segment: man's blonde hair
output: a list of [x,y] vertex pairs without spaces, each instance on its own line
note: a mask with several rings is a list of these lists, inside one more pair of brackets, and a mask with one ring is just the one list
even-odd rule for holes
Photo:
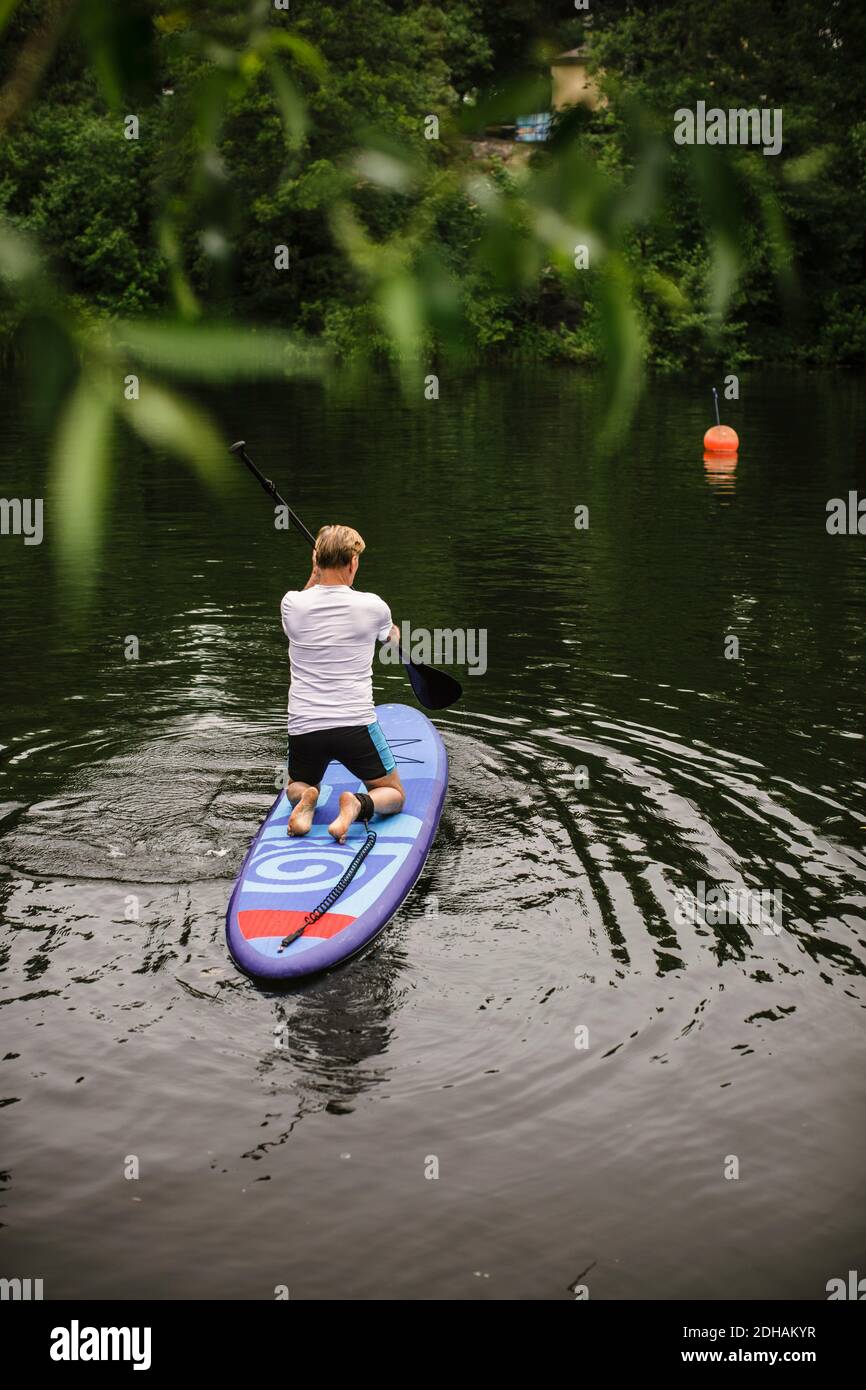
[[320,568],[331,569],[343,568],[349,565],[353,556],[358,556],[365,550],[365,542],[358,532],[351,527],[336,524],[324,526],[317,532],[315,551],[317,564]]

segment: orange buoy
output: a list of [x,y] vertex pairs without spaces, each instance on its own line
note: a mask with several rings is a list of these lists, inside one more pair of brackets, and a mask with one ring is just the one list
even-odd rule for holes
[[729,455],[737,453],[739,445],[739,439],[735,429],[725,425],[716,425],[706,431],[703,442],[705,450],[714,454]]
[[737,432],[730,427],[722,425],[720,421],[717,389],[713,386],[712,390],[716,419],[716,425],[708,429],[704,436],[704,449],[711,453],[721,455],[736,455],[739,444]]

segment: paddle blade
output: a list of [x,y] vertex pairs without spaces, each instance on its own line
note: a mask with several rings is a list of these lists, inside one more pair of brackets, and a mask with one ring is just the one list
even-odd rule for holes
[[404,657],[404,664],[415,695],[421,705],[428,710],[437,710],[446,708],[461,698],[463,692],[461,684],[451,676],[421,663],[417,663]]

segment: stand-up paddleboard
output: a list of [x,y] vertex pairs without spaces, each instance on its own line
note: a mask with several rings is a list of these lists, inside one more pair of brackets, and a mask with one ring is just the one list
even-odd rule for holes
[[366,790],[339,762],[332,762],[325,772],[312,828],[305,837],[288,837],[287,824],[292,807],[281,792],[248,851],[230,901],[227,916],[227,943],[234,961],[249,975],[274,979],[291,979],[324,970],[357,953],[389,923],[420,875],[436,833],[447,785],[447,754],[438,732],[422,712],[403,704],[378,705],[376,715],[395,757],[406,794],[405,808],[396,816],[374,816],[369,825],[377,840],[346,888],[329,909],[280,953],[281,942],[304,925],[305,916],[316,910],[345,873],[367,837],[363,822],[354,822],[342,846],[328,833],[327,825],[337,816],[341,792]]

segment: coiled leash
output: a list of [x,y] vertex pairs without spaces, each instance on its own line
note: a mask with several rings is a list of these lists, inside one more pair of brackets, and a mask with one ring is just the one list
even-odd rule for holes
[[371,796],[366,793],[353,793],[360,803],[361,809],[358,819],[363,822],[366,832],[365,842],[358,851],[339,881],[332,888],[319,905],[306,915],[301,926],[293,932],[285,936],[278,947],[277,954],[281,954],[287,947],[304,934],[306,930],[326,914],[343,893],[374,846],[377,838],[376,832],[369,829],[368,822],[375,812],[375,807]]

